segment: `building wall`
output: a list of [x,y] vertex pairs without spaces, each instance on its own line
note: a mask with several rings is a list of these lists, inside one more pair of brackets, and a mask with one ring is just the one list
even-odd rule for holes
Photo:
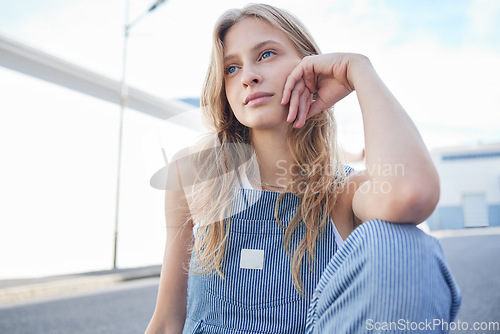
[[[441,150],[431,153],[440,176],[441,188],[441,196],[436,210],[427,221],[431,229],[458,229],[467,227],[478,222],[473,219],[467,220],[466,208],[466,201],[473,199],[485,204],[483,215],[486,226],[500,226],[500,144],[486,147],[473,147],[459,149]],[[482,215],[478,213],[468,217],[478,217]]]

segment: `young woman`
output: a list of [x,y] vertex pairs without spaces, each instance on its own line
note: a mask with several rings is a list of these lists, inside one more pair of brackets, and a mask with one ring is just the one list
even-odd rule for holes
[[[438,242],[415,227],[432,213],[439,198],[439,179],[427,150],[413,122],[376,73],[368,58],[358,54],[321,54],[309,33],[296,18],[284,11],[267,5],[248,5],[244,9],[225,12],[215,26],[213,52],[201,99],[204,121],[211,129],[212,139],[203,140],[195,147],[178,153],[169,171],[169,186],[166,193],[167,242],[156,308],[146,333],[302,333],[306,332],[360,333],[379,328],[381,323],[404,319],[408,323],[434,319],[453,321],[460,303],[460,293],[451,276]],[[356,171],[342,164],[336,142],[336,125],[331,106],[355,90],[363,116],[366,151],[366,170]],[[401,333],[410,331],[402,323]]]

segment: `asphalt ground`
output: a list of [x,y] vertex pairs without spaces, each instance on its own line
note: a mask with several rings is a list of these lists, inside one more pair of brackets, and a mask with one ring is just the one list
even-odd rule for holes
[[116,284],[122,282],[160,276],[161,266],[152,266],[133,268],[115,269],[66,275],[24,279],[18,279],[0,280],[0,304],[9,303],[38,298],[56,296],[77,292],[88,291]]

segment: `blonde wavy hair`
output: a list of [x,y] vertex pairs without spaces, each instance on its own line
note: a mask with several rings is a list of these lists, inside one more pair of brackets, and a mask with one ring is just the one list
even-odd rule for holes
[[[229,29],[246,17],[260,18],[286,34],[302,57],[320,54],[320,50],[307,30],[298,19],[286,11],[264,4],[251,4],[241,9],[227,10],[217,21],[213,35],[213,50],[201,97],[201,108],[203,124],[211,130],[208,135],[191,148],[190,154],[194,177],[190,190],[186,194],[193,222],[198,222],[197,231],[191,251],[196,253],[195,262],[190,265],[191,272],[201,274],[214,271],[223,279],[222,263],[231,221],[231,203],[234,199],[235,187],[240,180],[239,173],[242,169],[251,178],[259,178],[258,164],[249,137],[249,128],[240,123],[234,115],[228,102],[225,92],[223,60],[224,45],[223,40]],[[316,242],[328,223],[328,214],[324,214],[323,209],[333,207],[345,180],[345,173],[337,146],[336,127],[332,109],[328,109],[310,118],[302,128],[298,129],[289,126],[287,134],[287,142],[293,158],[294,179],[279,196],[275,204],[275,216],[278,224],[286,230],[283,241],[286,252],[292,261],[292,276],[294,285],[298,293],[303,296],[303,285],[299,270],[307,253],[309,257],[309,269],[314,260]],[[295,214],[286,227],[280,222],[277,214],[279,204],[286,192],[291,192],[300,198],[300,203]],[[305,225],[305,234],[294,251],[290,249],[291,239],[296,228]]]

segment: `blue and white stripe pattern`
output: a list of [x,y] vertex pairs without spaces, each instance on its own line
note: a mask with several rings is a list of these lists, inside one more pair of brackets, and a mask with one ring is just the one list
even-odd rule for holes
[[380,220],[372,220],[362,224],[352,232],[326,268],[314,293],[307,319],[307,333],[446,333],[446,326],[441,326],[433,319],[449,323],[455,320],[461,303],[461,293],[453,278],[438,239],[428,235],[412,224],[395,224]]
[[[418,333],[405,330],[384,331],[368,330],[369,320],[376,322],[388,322],[402,319],[411,322],[436,319],[452,322],[455,318],[461,301],[461,294],[452,277],[438,240],[426,234],[412,224],[394,224],[379,220],[365,222],[351,233],[341,248],[337,247],[333,224],[328,224],[316,247],[316,260],[310,273],[307,259],[302,263],[301,272],[306,298],[302,298],[296,291],[292,283],[291,262],[283,247],[284,230],[278,225],[274,217],[274,209],[279,193],[249,189],[239,189],[235,198],[226,251],[222,266],[225,280],[213,273],[201,275],[189,274],[187,312],[183,334],[202,333],[371,333]],[[295,212],[301,199],[288,192],[280,202],[278,214],[286,227]],[[243,249],[264,250],[263,269],[239,268]],[[297,238],[291,245],[292,253],[303,235],[304,229],[299,227]],[[442,333],[426,329],[425,333]]]
[[[283,247],[284,230],[277,223],[274,217],[274,204],[279,196],[279,192],[271,192],[248,189],[240,189],[234,201],[234,214],[231,218],[230,230],[222,270],[225,276],[225,281],[215,274],[188,274],[188,296],[187,315],[183,333],[304,333],[307,311],[311,301],[312,294],[325,268],[337,250],[332,224],[327,224],[327,228],[318,241],[316,248],[316,261],[312,266],[313,272],[309,271],[308,261],[304,259],[301,272],[306,298],[301,297],[296,291],[293,285],[291,271],[291,262]],[[264,251],[263,269],[246,269],[240,268],[241,249],[259,249]],[[280,202],[278,216],[285,226],[289,223],[298,206],[300,198],[288,192]],[[292,254],[305,230],[298,228],[298,237],[291,245]],[[248,208],[240,208],[246,203],[256,203]]]

